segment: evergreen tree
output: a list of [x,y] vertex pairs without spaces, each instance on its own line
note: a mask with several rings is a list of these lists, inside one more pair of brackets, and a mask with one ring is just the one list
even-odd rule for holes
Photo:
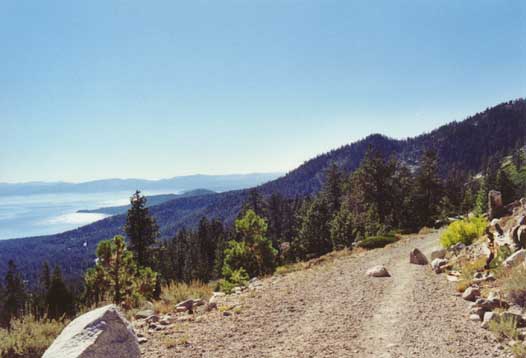
[[341,206],[339,210],[330,223],[330,230],[332,245],[333,248],[340,249],[344,247],[351,247],[354,240],[354,235],[352,215],[350,211],[345,206]]
[[275,193],[270,196],[267,203],[268,225],[268,236],[270,239],[274,248],[279,249],[280,243],[283,242],[284,231],[285,221],[285,217],[284,208],[286,204],[284,198],[280,195]]
[[433,225],[440,212],[440,204],[442,188],[440,179],[438,175],[438,159],[435,151],[431,150],[427,150],[423,155],[420,161],[420,165],[415,178],[416,189],[415,194],[415,202],[420,226],[429,225]]
[[505,204],[509,203],[515,200],[518,193],[518,189],[513,182],[510,177],[506,170],[501,168],[497,173],[496,182],[496,190],[501,192],[504,203]]
[[275,259],[277,252],[272,246],[271,242],[266,236],[268,225],[264,219],[256,215],[254,211],[249,209],[241,219],[236,220],[235,225],[235,230],[240,240],[239,242],[232,240],[228,242],[228,246],[224,253],[223,274],[227,280],[238,270],[243,269],[251,277],[272,273],[275,268]]
[[52,319],[57,319],[65,315],[72,315],[74,312],[74,296],[66,286],[63,280],[61,271],[59,267],[55,265],[55,267],[46,296],[46,302],[48,317]]
[[467,186],[469,187],[465,190],[463,200],[461,206],[461,213],[466,214],[468,214],[474,207],[475,203],[475,199],[473,193],[473,192],[470,186]]
[[0,324],[4,327],[9,327],[9,324],[12,318],[23,316],[25,305],[27,300],[27,296],[24,283],[20,274],[18,273],[16,265],[13,260],[9,260],[8,265],[8,269],[5,278],[5,296],[3,309],[0,313]]
[[474,210],[476,215],[482,215],[488,211],[488,198],[489,190],[486,177],[482,177],[480,181],[479,189],[478,189],[475,201],[475,208]]
[[241,214],[242,216],[247,210],[252,210],[257,216],[264,217],[265,215],[265,204],[262,196],[257,188],[253,188],[249,190],[247,202],[246,200],[245,204],[244,209]]
[[322,195],[324,195],[326,200],[328,204],[329,213],[331,217],[335,215],[339,210],[341,202],[343,181],[343,176],[338,167],[335,163],[332,163],[326,171],[325,176],[325,181],[322,190]]
[[320,196],[313,200],[302,218],[301,225],[298,236],[295,240],[294,244],[295,248],[294,251],[298,253],[303,258],[308,258],[325,254],[329,252],[333,249],[329,224],[332,218],[331,218],[329,210],[329,205],[323,196]]
[[131,308],[143,297],[147,299],[151,298],[154,292],[158,275],[149,268],[138,268],[132,252],[127,249],[125,241],[122,236],[116,236],[111,240],[107,240],[99,242],[96,252],[97,256],[97,262],[95,267],[87,270],[85,277],[85,284],[89,300],[97,302],[106,296],[110,298],[113,302]]
[[138,189],[130,199],[131,208],[128,210],[125,231],[129,241],[130,249],[135,255],[139,267],[144,267],[152,264],[149,259],[149,251],[151,247],[156,241],[159,235],[159,229],[153,217],[149,215],[148,209],[146,206],[146,197],[141,195]]
[[51,283],[51,276],[49,264],[46,260],[43,264],[40,279],[40,284],[43,290],[46,292],[49,290]]

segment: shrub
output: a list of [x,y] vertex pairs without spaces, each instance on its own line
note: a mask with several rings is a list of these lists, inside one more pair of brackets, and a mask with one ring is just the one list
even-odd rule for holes
[[363,248],[368,249],[372,249],[385,247],[387,245],[395,242],[399,239],[395,236],[372,236],[360,241],[357,246]]
[[522,267],[515,267],[511,272],[509,276],[504,283],[504,290],[508,297],[511,302],[518,305],[522,307],[526,307],[526,269]]
[[449,225],[440,238],[441,245],[447,248],[459,243],[470,245],[477,238],[483,235],[484,231],[488,224],[487,219],[480,217],[471,218],[457,221]]
[[10,332],[4,329],[0,329],[0,357],[21,358],[34,358],[41,357],[45,351],[58,335],[64,327],[66,323],[61,321],[44,319],[38,321],[33,315],[28,315],[11,321],[11,327]]
[[501,341],[508,339],[513,340],[517,340],[518,336],[517,326],[517,322],[514,318],[508,317],[502,317],[497,320],[490,321],[489,328],[497,337],[498,340]]
[[242,268],[235,270],[231,270],[227,269],[223,271],[225,278],[219,281],[220,290],[226,293],[230,293],[234,287],[242,286],[246,286],[248,282],[249,277],[246,271]]

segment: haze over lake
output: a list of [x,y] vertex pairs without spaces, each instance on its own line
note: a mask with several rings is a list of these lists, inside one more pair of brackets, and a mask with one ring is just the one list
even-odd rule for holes
[[[90,210],[102,207],[114,206],[127,204],[132,193],[127,191],[114,191],[116,192],[93,193],[78,193],[42,194],[11,196],[0,196],[0,240],[14,238],[55,234],[76,228],[105,218],[107,215],[95,213],[77,213],[78,210],[86,209]],[[144,195],[152,195],[173,193],[178,194],[180,190],[174,189],[163,191],[145,191]]]

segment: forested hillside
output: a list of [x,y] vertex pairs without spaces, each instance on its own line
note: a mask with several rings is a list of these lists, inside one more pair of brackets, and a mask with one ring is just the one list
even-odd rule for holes
[[[490,162],[510,154],[526,144],[526,101],[522,99],[501,104],[470,117],[462,122],[454,122],[439,128],[435,131],[405,140],[396,140],[377,134],[309,160],[283,177],[259,186],[257,191],[266,198],[272,194],[280,194],[286,198],[306,197],[318,192],[322,186],[325,173],[331,164],[335,164],[346,174],[352,172],[358,167],[369,147],[372,147],[386,157],[393,156],[410,168],[418,166],[418,161],[426,150],[433,149],[438,155],[439,171],[444,177],[452,172],[457,172],[458,177],[466,177],[484,170]],[[14,259],[23,273],[30,282],[35,281],[43,260],[60,265],[66,278],[77,278],[89,267],[93,265],[96,245],[99,241],[123,232],[125,215],[118,215],[62,234],[23,239],[0,241],[0,275],[4,274],[9,259]],[[227,224],[232,223],[249,197],[249,189],[177,199],[149,208],[159,225],[162,239],[173,238],[182,227],[192,228],[196,227],[201,217],[216,218]]]

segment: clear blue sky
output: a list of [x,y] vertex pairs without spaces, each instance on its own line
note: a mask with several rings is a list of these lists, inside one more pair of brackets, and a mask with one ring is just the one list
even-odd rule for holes
[[237,173],[291,170],[311,157],[377,131],[394,137],[412,136],[482,110],[497,103],[526,95],[526,1],[351,1],[282,1],[278,0],[198,1],[39,1],[7,0],[0,2],[0,129],[2,140],[0,151],[0,181],[58,180],[75,181],[112,177],[157,178],[199,173]]

